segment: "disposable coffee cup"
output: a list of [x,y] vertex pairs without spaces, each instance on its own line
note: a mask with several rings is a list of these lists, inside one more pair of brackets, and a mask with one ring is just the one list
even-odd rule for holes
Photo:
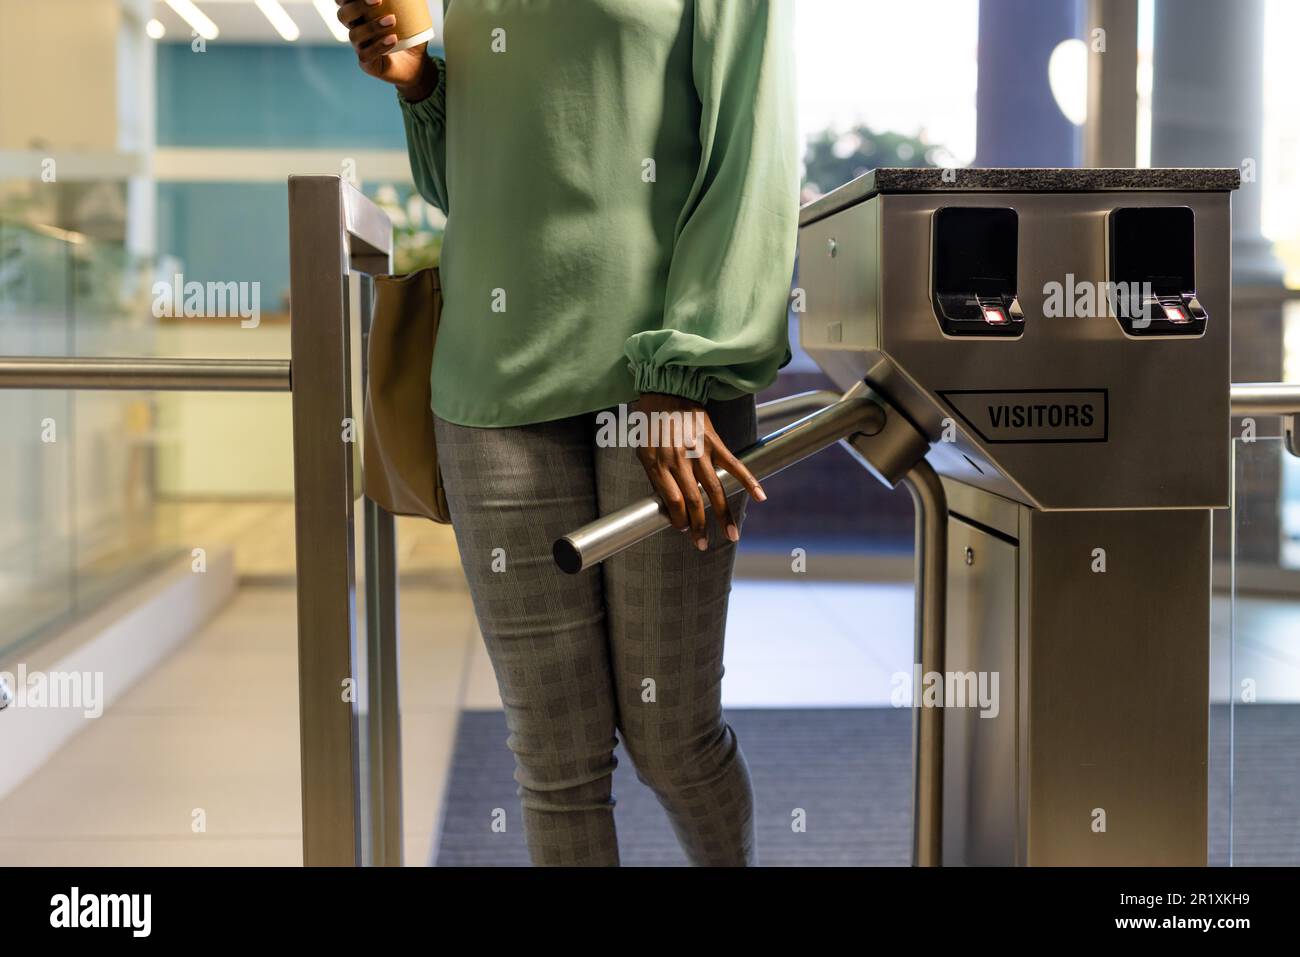
[[379,19],[390,14],[396,16],[396,29],[397,43],[388,48],[388,53],[399,52],[429,41],[434,37],[433,20],[426,0],[383,0],[379,6]]

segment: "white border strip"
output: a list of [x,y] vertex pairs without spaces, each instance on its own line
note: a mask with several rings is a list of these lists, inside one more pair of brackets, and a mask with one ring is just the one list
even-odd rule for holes
[[165,182],[284,182],[289,175],[340,175],[366,182],[378,181],[412,183],[407,151],[403,150],[306,149],[302,150],[159,148],[154,155],[153,171],[157,181]]
[[[20,660],[28,671],[102,673],[105,712],[126,690],[150,672],[228,603],[235,591],[236,580],[232,550],[214,550],[208,552],[206,573],[193,573],[189,555],[137,587],[129,590],[52,640],[16,652],[16,660],[6,660],[0,669],[14,673]],[[1,800],[80,732],[86,729],[90,720],[77,708],[22,708],[14,704],[0,712],[0,753],[5,759],[0,781]]]

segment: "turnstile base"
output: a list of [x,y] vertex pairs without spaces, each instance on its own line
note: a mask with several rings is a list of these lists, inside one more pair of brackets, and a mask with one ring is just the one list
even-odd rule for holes
[[962,486],[950,517],[945,672],[948,686],[968,700],[945,702],[943,850],[944,865],[1206,865],[1211,514],[1210,510],[1038,511]]

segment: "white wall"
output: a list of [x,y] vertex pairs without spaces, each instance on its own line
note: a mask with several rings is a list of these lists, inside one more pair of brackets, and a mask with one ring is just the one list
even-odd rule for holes
[[[244,498],[289,497],[293,492],[291,399],[287,393],[169,393],[158,396],[159,450],[156,487],[160,498],[193,497]],[[255,330],[240,329],[238,323],[215,320],[172,323],[164,319],[157,337],[157,355],[239,358],[286,358],[289,354],[289,324],[268,322]]]
[[119,0],[39,0],[0,0],[0,79],[5,98],[0,113],[0,149],[17,150],[40,149],[84,151],[112,151],[118,147],[117,47],[122,14]]

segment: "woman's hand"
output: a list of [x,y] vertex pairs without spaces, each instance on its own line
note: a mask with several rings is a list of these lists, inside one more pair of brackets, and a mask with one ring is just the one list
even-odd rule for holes
[[349,30],[349,39],[365,73],[395,85],[407,100],[414,102],[427,98],[436,87],[438,67],[425,55],[427,43],[394,53],[388,51],[397,42],[395,15],[380,16],[377,6],[381,0],[335,0],[339,5],[338,18]]
[[653,486],[666,507],[673,526],[683,532],[691,531],[698,549],[707,551],[706,516],[702,486],[720,526],[731,541],[739,541],[739,533],[715,470],[720,467],[734,477],[757,501],[764,501],[766,496],[758,481],[730,451],[716,432],[705,408],[698,403],[672,395],[644,393],[632,408],[646,416],[651,443],[638,447],[637,453]]

